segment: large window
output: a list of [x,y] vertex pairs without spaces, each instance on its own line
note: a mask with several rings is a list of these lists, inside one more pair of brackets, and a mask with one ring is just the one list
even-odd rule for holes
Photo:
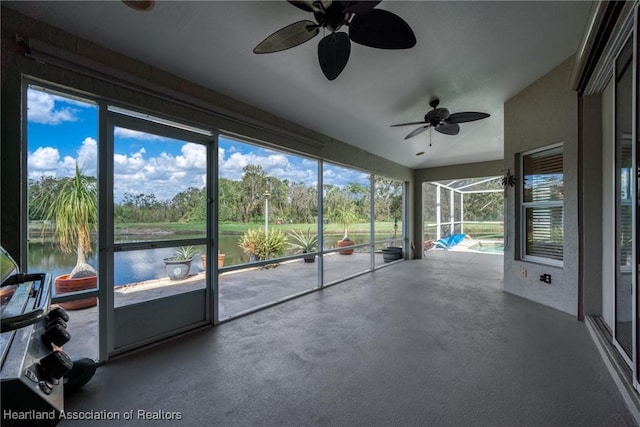
[[[27,82],[26,93],[28,183],[24,183],[28,198],[28,272],[50,272],[56,283],[53,301],[71,309],[69,329],[76,338],[64,348],[75,357],[96,356],[100,359],[194,326],[226,320],[373,270],[395,260],[386,249],[406,249],[404,198],[405,182],[287,152],[237,138],[219,136],[216,130],[195,127],[200,121],[184,123],[180,117],[127,110],[110,104],[109,100],[83,99],[71,93]],[[67,193],[82,188],[86,207],[74,208]],[[71,290],[67,283],[81,278],[84,288]],[[170,308],[177,316],[158,316]],[[93,213],[89,218],[75,218],[84,211]],[[86,231],[69,221],[84,221]],[[76,265],[82,266],[79,277],[73,277]],[[59,236],[56,229],[62,228],[66,235]],[[83,277],[91,269],[93,276]]]
[[223,320],[260,307],[271,304],[318,287],[318,210],[318,161],[253,144],[237,139],[223,136],[219,138],[218,159],[218,262],[219,318]]
[[[27,176],[28,252],[27,273],[48,273],[52,276],[53,299],[81,291],[98,290],[97,236],[98,132],[98,108],[94,102],[37,85],[29,84],[26,89],[27,124]],[[95,297],[77,296],[76,300],[59,303],[69,311],[68,330],[72,336],[95,336],[97,332],[97,301]],[[96,358],[98,354],[97,341],[73,339],[65,345],[65,350],[71,357],[87,357]]]
[[[347,277],[367,271],[371,268],[371,175],[365,172],[327,163],[323,163],[323,249],[329,252],[324,255],[324,285],[343,280]],[[338,251],[334,248],[344,248]]]
[[521,208],[523,231],[522,258],[525,259],[561,265],[563,260],[563,148],[560,144],[532,152],[525,153],[522,157],[522,199]]

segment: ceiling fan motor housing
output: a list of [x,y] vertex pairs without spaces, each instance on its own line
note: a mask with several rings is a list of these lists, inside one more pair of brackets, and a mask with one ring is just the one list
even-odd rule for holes
[[425,122],[431,123],[432,125],[436,125],[445,120],[449,118],[450,114],[449,110],[445,108],[434,108],[434,110],[429,111],[425,116]]
[[345,21],[345,15],[342,8],[339,4],[333,3],[325,10],[314,12],[314,16],[319,25],[326,28],[331,31],[334,32],[338,31],[342,26]]
[[440,100],[436,98],[431,100],[429,104],[433,109],[426,114],[423,122],[412,122],[393,125],[391,127],[414,125],[420,125],[420,127],[409,133],[405,138],[405,140],[413,137],[431,128],[445,135],[457,135],[460,130],[459,124],[479,120],[490,117],[490,114],[478,112],[461,112],[450,114],[449,110],[445,108],[437,108]]

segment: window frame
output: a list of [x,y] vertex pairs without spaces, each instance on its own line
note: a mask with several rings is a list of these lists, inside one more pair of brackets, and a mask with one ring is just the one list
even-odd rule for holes
[[[564,176],[564,143],[561,142],[522,152],[519,157],[519,177],[520,181],[519,188],[519,198],[520,220],[519,232],[520,236],[520,260],[553,266],[563,267],[565,261],[540,256],[527,254],[527,227],[526,210],[529,208],[555,208],[559,207],[562,209],[563,221],[563,240],[562,245],[563,251],[565,246],[564,231]],[[524,162],[525,157],[534,154],[557,149],[559,148],[562,152],[563,164],[563,198],[559,200],[525,202],[524,197],[524,181],[525,177]]]

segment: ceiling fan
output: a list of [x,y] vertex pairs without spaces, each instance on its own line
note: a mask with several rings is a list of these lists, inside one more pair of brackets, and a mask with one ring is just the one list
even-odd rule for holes
[[[272,53],[295,47],[311,39],[320,33],[320,28],[325,28],[331,32],[318,43],[318,56],[321,68],[325,76],[330,80],[337,78],[347,64],[350,55],[351,41],[366,46],[384,49],[405,49],[413,47],[416,43],[416,38],[410,26],[400,17],[390,12],[374,8],[382,1],[342,1],[320,0],[295,1],[287,0],[293,5],[307,12],[313,13],[316,21],[304,20],[293,23],[278,30],[259,43],[252,51],[257,54]],[[338,31],[343,25],[348,27],[348,33]]]
[[413,122],[391,125],[391,127],[407,126],[412,125],[423,125],[413,131],[406,136],[405,140],[417,135],[425,131],[431,127],[435,130],[443,134],[450,135],[457,135],[460,130],[459,123],[470,122],[490,117],[490,114],[478,112],[462,112],[450,114],[448,109],[444,108],[437,108],[439,104],[439,99],[432,99],[429,104],[433,109],[426,114],[423,121]]

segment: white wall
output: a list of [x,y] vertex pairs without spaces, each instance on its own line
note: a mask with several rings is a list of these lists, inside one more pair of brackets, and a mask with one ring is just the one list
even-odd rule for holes
[[[518,172],[518,155],[523,152],[557,143],[564,143],[564,267],[556,267],[519,260],[519,239],[513,239],[521,234],[516,232],[518,221],[517,189],[511,188],[507,190],[505,228],[511,237],[505,249],[504,262],[504,287],[505,291],[533,300],[576,316],[578,304],[578,227],[577,214],[578,210],[577,183],[577,94],[570,90],[568,81],[574,58],[570,58],[505,103],[504,116],[504,167]],[[551,274],[552,284],[542,283],[538,278],[543,274]]]

